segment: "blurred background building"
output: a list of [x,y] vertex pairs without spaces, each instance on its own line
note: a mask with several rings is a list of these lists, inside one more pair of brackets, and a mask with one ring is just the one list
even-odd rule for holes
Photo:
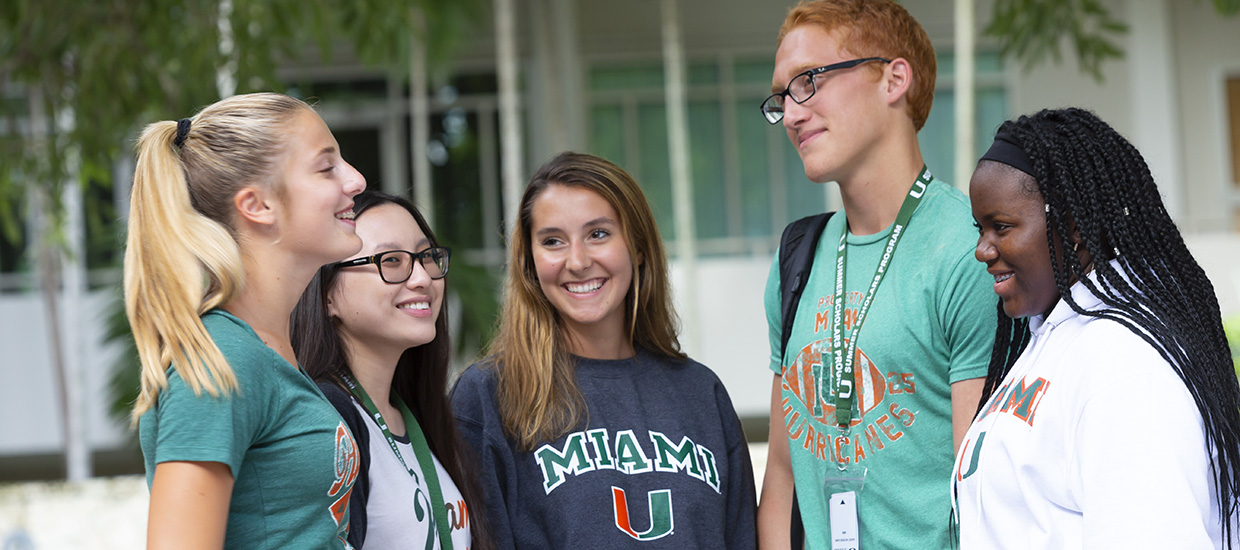
[[[326,40],[326,56],[310,40],[277,57],[274,88],[314,101],[350,161],[366,176],[370,187],[413,196],[468,269],[454,269],[454,310],[465,346],[457,362],[468,364],[487,335],[497,276],[503,270],[505,225],[527,177],[541,163],[564,149],[596,153],[628,169],[646,189],[670,252],[685,349],[723,378],[753,440],[765,440],[770,380],[763,288],[781,230],[789,220],[839,206],[835,186],[810,183],[781,126],[771,127],[757,108],[770,91],[777,31],[792,0],[499,0],[478,3],[442,59],[427,56],[413,30],[374,29],[405,37],[387,48],[406,52],[397,63],[364,63],[369,46],[357,36]],[[1044,108],[1079,106],[1092,109],[1131,140],[1148,159],[1168,206],[1215,285],[1225,317],[1240,311],[1240,19],[1219,14],[1228,1],[1102,0],[1098,3],[1128,30],[1113,37],[1123,54],[1085,67],[1065,38],[1063,58],[1030,66],[1000,51],[1003,40],[983,32],[994,19],[995,1],[907,0],[903,3],[924,26],[936,47],[939,67],[933,110],[919,139],[929,167],[941,178],[962,186],[1002,120]],[[141,460],[126,422],[108,411],[126,388],[113,388],[114,365],[124,354],[123,338],[108,338],[108,317],[118,312],[121,249],[136,124],[99,185],[64,188],[65,218],[50,226],[29,194],[7,222],[17,227],[16,238],[0,239],[0,377],[6,389],[0,407],[0,481],[65,478],[66,436],[80,444],[75,463],[88,465],[70,478],[141,472]],[[67,235],[61,280],[46,286],[34,251],[42,235],[57,229]],[[231,27],[221,27],[221,51],[232,32],[246,32],[244,13],[229,12]],[[31,89],[1,81],[4,101],[26,101]],[[252,83],[231,81],[226,67],[218,75],[220,91],[253,89]],[[433,10],[412,18],[425,35],[439,23]],[[239,10],[259,1],[222,0],[220,9]],[[53,289],[58,320],[50,321],[46,289]],[[76,126],[90,128],[94,112],[78,114]],[[1089,5],[1088,0],[1044,4]]]

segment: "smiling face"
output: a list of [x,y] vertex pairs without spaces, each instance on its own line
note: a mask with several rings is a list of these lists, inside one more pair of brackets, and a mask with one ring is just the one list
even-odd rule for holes
[[[844,181],[854,172],[884,133],[886,110],[880,79],[876,79],[868,63],[851,68],[827,72],[815,77],[816,93],[801,105],[788,98],[784,103],[784,125],[788,136],[803,161],[807,177],[814,182]],[[842,51],[835,35],[814,24],[803,24],[790,31],[782,40],[777,51],[772,82],[772,93],[782,92],[792,78],[805,71],[862,56]]]
[[[350,354],[365,353],[399,356],[405,349],[429,343],[437,336],[435,324],[441,308],[444,289],[444,279],[432,280],[419,262],[414,262],[412,274],[405,283],[391,284],[383,281],[375,264],[341,268],[329,294],[328,312],[337,323],[339,331]],[[410,212],[395,204],[385,203],[370,208],[356,218],[357,232],[363,243],[359,256],[367,256],[390,250],[423,251],[433,246]]]
[[530,232],[531,238],[530,247],[540,288],[560,317],[572,337],[570,341],[602,338],[621,339],[625,333],[625,298],[630,289],[633,275],[633,264],[617,212],[600,194],[585,188],[551,184],[533,200]]
[[1048,313],[1060,298],[1053,271],[1046,233],[1045,204],[1032,178],[1022,172],[997,162],[981,161],[970,180],[970,197],[974,219],[979,226],[979,237],[975,253],[976,260],[987,264],[987,271],[995,278],[994,291],[1002,300],[1005,313],[1010,317],[1017,318]]
[[283,210],[280,222],[281,242],[311,256],[320,264],[342,259],[357,252],[360,243],[352,216],[353,197],[365,189],[365,178],[341,157],[338,144],[326,125],[316,113],[307,109],[292,120],[287,128],[290,138],[285,147],[283,168],[277,173],[282,185],[279,191]]

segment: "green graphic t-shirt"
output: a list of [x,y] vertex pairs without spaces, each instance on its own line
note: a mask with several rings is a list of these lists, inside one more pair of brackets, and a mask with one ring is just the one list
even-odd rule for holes
[[160,393],[155,407],[140,416],[139,432],[149,486],[158,463],[173,461],[221,462],[230,468],[234,482],[227,523],[225,547],[254,549],[313,548],[350,548],[346,542],[349,496],[358,471],[357,447],[338,413],[304,373],[289,363],[264,343],[245,322],[219,308],[203,315],[203,323],[235,373],[240,389],[227,397],[196,396],[174,369],[169,371],[169,387]]
[[[808,549],[830,549],[830,526],[824,482],[839,459],[869,469],[857,500],[862,548],[949,548],[950,475],[953,462],[950,383],[985,376],[996,324],[996,297],[992,290],[993,279],[974,257],[976,238],[967,197],[941,181],[933,181],[911,219],[860,330],[854,361],[856,388],[851,427],[845,435],[836,425],[833,379],[818,385],[815,373],[831,378],[831,326],[834,309],[836,248],[846,225],[846,215],[833,215],[819,241],[815,263],[800,301],[788,346],[786,363],[779,347],[782,329],[778,261],[773,262],[765,294],[771,353],[770,368],[782,378],[783,411],[798,499],[804,520]],[[890,236],[891,227],[874,235],[848,236],[843,335],[848,335]],[[822,360],[827,368],[814,368]]]

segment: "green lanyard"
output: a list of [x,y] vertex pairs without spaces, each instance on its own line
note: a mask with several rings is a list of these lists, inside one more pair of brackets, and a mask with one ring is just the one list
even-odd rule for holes
[[[833,392],[836,408],[836,422],[843,431],[850,427],[853,401],[855,393],[855,378],[853,368],[859,331],[873,301],[879,285],[885,276],[896,247],[904,233],[912,216],[932,179],[930,171],[924,165],[900,207],[889,238],[873,279],[861,302],[861,306],[848,336],[846,345],[842,333],[842,313],[845,308],[845,280],[847,222],[840,238],[837,252],[831,352],[835,387]],[[822,387],[824,377],[818,376],[818,396],[823,396]],[[816,399],[815,414],[821,414],[821,401]]]
[[[432,509],[432,530],[437,532],[442,550],[452,550],[453,546],[446,510],[438,477],[427,441],[416,419],[401,398],[393,392],[391,398],[403,416],[409,438],[430,492],[430,505]],[[352,377],[345,373],[340,373],[339,377],[354,396],[358,398],[375,420],[397,458],[417,483],[419,477],[406,463],[395,440],[381,414],[362,386],[354,381]],[[427,549],[433,546],[432,541],[428,541]],[[415,507],[419,505],[415,496]]]

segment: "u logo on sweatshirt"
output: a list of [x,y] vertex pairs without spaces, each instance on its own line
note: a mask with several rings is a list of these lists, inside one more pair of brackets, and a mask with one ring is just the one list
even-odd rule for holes
[[674,526],[674,522],[672,510],[671,491],[667,489],[652,491],[647,494],[649,513],[648,529],[639,533],[632,525],[624,489],[612,486],[613,506],[616,525],[622,532],[639,541],[656,540],[672,533]]

